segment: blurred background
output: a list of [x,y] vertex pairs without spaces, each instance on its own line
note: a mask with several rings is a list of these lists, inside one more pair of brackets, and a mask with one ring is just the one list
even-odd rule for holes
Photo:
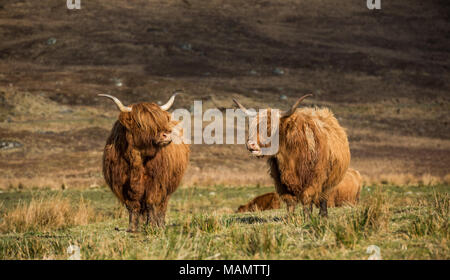
[[[338,1],[328,0],[81,0],[82,10],[68,10],[64,0],[1,0],[0,5],[0,188],[47,187],[93,187],[105,184],[100,170],[104,144],[118,113],[113,103],[96,95],[102,93],[112,94],[127,104],[142,102],[165,102],[173,90],[183,88],[185,93],[177,97],[174,107],[192,110],[193,100],[203,100],[203,108],[233,108],[232,97],[249,107],[286,109],[299,97],[306,93],[313,93],[314,97],[307,99],[302,106],[329,107],[348,132],[352,156],[351,166],[359,170],[367,184],[432,184],[438,182],[450,182],[450,36],[450,2],[442,0],[381,0],[382,10],[368,10],[365,0]],[[190,164],[183,185],[272,185],[265,160],[252,158],[243,145],[192,145]]]

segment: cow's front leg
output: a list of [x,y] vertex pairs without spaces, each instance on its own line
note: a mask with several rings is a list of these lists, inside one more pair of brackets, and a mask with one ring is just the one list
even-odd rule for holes
[[156,226],[156,213],[155,208],[153,204],[147,204],[146,209],[146,213],[145,211],[146,217],[146,226],[150,225],[152,226]]
[[320,208],[319,214],[323,217],[328,217],[327,204],[327,199],[323,198],[322,198],[319,200]]
[[151,226],[164,227],[165,225],[165,215],[167,207],[168,201],[169,200],[165,200],[158,204],[147,204],[147,225],[150,224]]
[[313,212],[313,200],[315,193],[315,188],[314,186],[310,186],[303,191],[300,196],[300,199],[303,206],[303,212],[306,220],[307,218],[307,220],[312,217],[311,216]]
[[129,212],[129,225],[127,231],[128,232],[133,233],[138,231],[139,221],[140,214],[138,209],[136,208],[138,207],[127,207]]
[[158,212],[157,214],[156,221],[158,226],[163,227],[165,226],[165,219],[167,208],[168,203],[170,196],[168,196],[158,205],[157,212]]

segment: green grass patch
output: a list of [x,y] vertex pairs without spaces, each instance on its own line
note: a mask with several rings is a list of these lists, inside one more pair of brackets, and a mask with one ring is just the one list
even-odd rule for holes
[[[365,251],[371,244],[380,247],[382,259],[449,259],[449,185],[441,185],[436,187],[414,186],[369,186],[363,188],[360,205],[353,207],[331,208],[328,220],[319,217],[317,208],[311,217],[305,217],[300,205],[292,216],[283,209],[252,213],[234,213],[238,206],[247,202],[255,196],[272,191],[274,188],[253,186],[241,187],[209,186],[203,187],[184,187],[175,192],[170,201],[165,228],[142,227],[141,232],[136,234],[125,233],[128,221],[126,210],[106,187],[85,190],[69,189],[57,191],[51,190],[29,190],[0,192],[0,259],[67,259],[69,255],[67,248],[71,245],[79,246],[81,259],[367,259],[370,255]],[[31,215],[29,220],[24,219],[23,213]]]

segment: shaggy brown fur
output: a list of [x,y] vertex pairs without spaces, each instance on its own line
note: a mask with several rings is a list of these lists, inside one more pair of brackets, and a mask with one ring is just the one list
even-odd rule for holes
[[168,112],[161,110],[159,106],[153,103],[141,103],[132,105],[132,112],[121,112],[118,119],[114,125],[104,149],[103,162],[103,173],[105,180],[119,200],[125,205],[129,212],[129,226],[128,231],[132,232],[137,230],[140,216],[145,217],[147,223],[160,226],[165,224],[165,213],[170,196],[178,187],[188,163],[189,155],[189,146],[184,143],[180,144],[170,143],[165,136],[172,135],[172,129],[176,124]]
[[[356,170],[349,168],[344,177],[342,181],[334,188],[329,192],[327,200],[327,207],[338,207],[342,206],[347,205],[355,206],[359,201],[360,192],[362,187],[362,179],[360,173]],[[315,201],[316,207],[319,207],[319,202]]]
[[273,192],[269,193],[267,193],[256,197],[246,204],[242,205],[238,208],[237,213],[248,212],[261,211],[275,209],[279,209],[280,207],[281,202],[279,197],[277,193]]
[[[305,207],[305,212],[309,212],[314,201],[319,200],[321,205],[320,210],[321,215],[327,216],[327,203],[326,198],[328,194],[343,178],[350,162],[350,151],[346,133],[329,109],[307,108],[298,109],[290,116],[280,118],[279,129],[279,149],[276,155],[269,156],[270,175],[274,179],[277,192],[282,200],[286,203],[288,212],[293,212],[297,203],[301,202]],[[260,128],[260,122],[268,120],[267,135],[270,135],[271,109],[268,109],[267,118],[258,119],[256,125]],[[250,145],[248,141],[247,147],[251,152]],[[258,137],[258,146],[262,146]]]

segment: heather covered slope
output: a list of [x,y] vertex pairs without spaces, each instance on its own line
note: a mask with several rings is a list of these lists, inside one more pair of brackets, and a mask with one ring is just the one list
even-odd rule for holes
[[[203,108],[232,108],[232,96],[245,104],[256,108],[269,106],[284,109],[303,93],[314,93],[314,97],[305,102],[306,106],[329,106],[348,131],[352,154],[352,166],[360,171],[367,182],[424,183],[443,181],[450,172],[449,56],[450,8],[447,1],[383,1],[381,10],[371,11],[366,8],[365,1],[346,1],[338,5],[332,0],[247,1],[153,0],[122,1],[91,0],[82,2],[82,10],[67,10],[64,0],[24,1],[3,0],[0,5],[0,143],[0,152],[1,188],[20,184],[42,186],[89,186],[103,183],[100,167],[102,148],[117,113],[112,104],[95,96],[101,92],[116,95],[126,103],[145,101],[165,101],[173,89],[183,88],[186,93],[177,99],[174,107],[190,109],[194,100],[203,100]],[[191,169],[186,173],[185,184],[271,184],[264,160],[251,159],[243,145],[192,145]]]

